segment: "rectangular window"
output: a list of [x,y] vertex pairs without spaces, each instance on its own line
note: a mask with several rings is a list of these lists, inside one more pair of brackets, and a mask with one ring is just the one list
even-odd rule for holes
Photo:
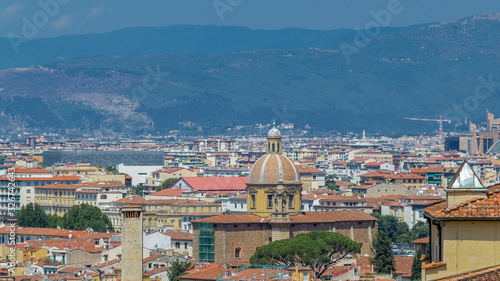
[[294,195],[289,195],[289,208],[294,208]]
[[267,195],[267,207],[268,209],[272,209],[273,204],[272,195]]

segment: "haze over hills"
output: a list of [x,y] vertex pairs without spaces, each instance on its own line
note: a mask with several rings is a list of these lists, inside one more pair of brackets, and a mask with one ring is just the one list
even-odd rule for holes
[[[324,130],[363,130],[410,131],[414,128],[433,128],[432,124],[421,125],[402,119],[406,117],[434,118],[443,113],[457,123],[465,118],[483,121],[485,109],[500,115],[499,83],[500,25],[498,14],[488,14],[430,26],[403,30],[351,45],[352,55],[346,57],[345,46],[307,48],[305,42],[303,46],[225,53],[216,53],[217,48],[203,53],[124,56],[102,56],[64,61],[37,67],[0,70],[0,127],[6,131],[26,127],[73,129],[92,133],[161,131],[190,127],[195,130],[200,127],[206,132],[220,132],[231,126],[268,122],[274,118],[279,122],[291,122],[301,126],[308,124],[314,128]],[[477,85],[484,85],[481,79],[488,81],[483,89],[492,89],[475,97]],[[280,42],[293,42],[293,38],[283,38]],[[263,44],[257,40],[253,47]],[[462,114],[457,111],[457,106],[462,108]]]
[[[98,56],[113,56],[144,55],[178,53],[213,54],[219,54],[259,49],[287,49],[312,47],[329,48],[336,48],[342,42],[352,43],[356,34],[356,30],[343,29],[328,31],[311,30],[295,28],[276,30],[254,30],[242,27],[207,26],[177,25],[179,26],[155,27],[139,27],[122,29],[102,34],[75,35],[31,40],[0,38],[0,69],[19,67],[28,67],[34,65],[40,65],[78,58]],[[416,28],[430,24],[422,24],[406,27],[382,27],[378,35],[382,35]]]

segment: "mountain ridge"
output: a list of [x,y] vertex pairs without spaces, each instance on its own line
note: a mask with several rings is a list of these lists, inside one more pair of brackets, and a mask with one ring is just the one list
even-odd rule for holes
[[500,21],[482,18],[467,18],[434,27],[430,26],[388,34],[371,39],[347,60],[341,48],[303,48],[255,50],[220,54],[177,54],[91,57],[48,64],[44,67],[0,70],[0,98],[3,106],[0,110],[0,126],[4,131],[28,128],[60,129],[89,134],[164,132],[171,130],[186,130],[206,132],[222,132],[235,126],[269,122],[275,118],[278,122],[295,123],[300,129],[308,125],[315,130],[334,130],[349,131],[365,129],[369,131],[390,131],[433,130],[436,124],[422,124],[402,119],[406,117],[434,118],[441,114],[453,119],[455,125],[466,120],[484,120],[484,111],[500,112],[499,91],[493,91],[473,108],[460,115],[455,108],[470,100],[482,79],[499,81],[500,50],[496,48],[500,43]]
[[[334,47],[343,42],[352,42],[356,31],[347,29],[329,30],[312,30],[296,28],[291,28],[276,30],[255,30],[243,27],[177,25],[178,26],[154,27],[134,27],[112,31],[101,34],[68,35],[51,38],[34,39],[18,45],[17,50],[11,45],[9,38],[0,38],[0,48],[6,52],[0,52],[0,69],[40,65],[78,58],[97,56],[120,55],[146,55],[176,53],[218,54],[258,49],[270,49],[320,47]],[[403,30],[418,28],[429,24],[422,24],[406,27],[386,27],[381,29],[380,35],[393,33]]]

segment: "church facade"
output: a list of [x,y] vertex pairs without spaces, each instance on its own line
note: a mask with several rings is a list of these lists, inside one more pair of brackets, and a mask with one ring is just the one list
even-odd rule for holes
[[376,233],[377,226],[375,218],[361,211],[333,211],[301,212],[301,200],[302,184],[299,179],[298,173],[292,161],[282,154],[281,134],[275,126],[268,133],[267,153],[257,160],[250,171],[247,187],[247,198],[248,214],[228,214],[192,221],[194,232],[194,257],[196,261],[205,262],[217,262],[248,261],[256,249],[273,241],[294,237],[300,233],[312,231],[333,231],[344,235],[361,244],[361,255],[371,254],[371,243]]

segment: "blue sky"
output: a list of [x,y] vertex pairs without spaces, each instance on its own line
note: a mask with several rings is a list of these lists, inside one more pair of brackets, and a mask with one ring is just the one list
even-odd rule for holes
[[397,4],[401,9],[401,13],[391,15],[389,26],[405,26],[422,23],[449,21],[478,14],[493,12],[500,12],[500,1],[496,0],[332,0],[0,0],[0,36],[23,33],[23,29],[36,27],[36,37],[51,37],[70,34],[101,33],[126,27],[145,26],[164,26],[180,24],[209,25],[243,26],[254,29],[277,29],[293,27],[316,29],[358,28],[373,20],[373,13],[388,9],[388,5]]

